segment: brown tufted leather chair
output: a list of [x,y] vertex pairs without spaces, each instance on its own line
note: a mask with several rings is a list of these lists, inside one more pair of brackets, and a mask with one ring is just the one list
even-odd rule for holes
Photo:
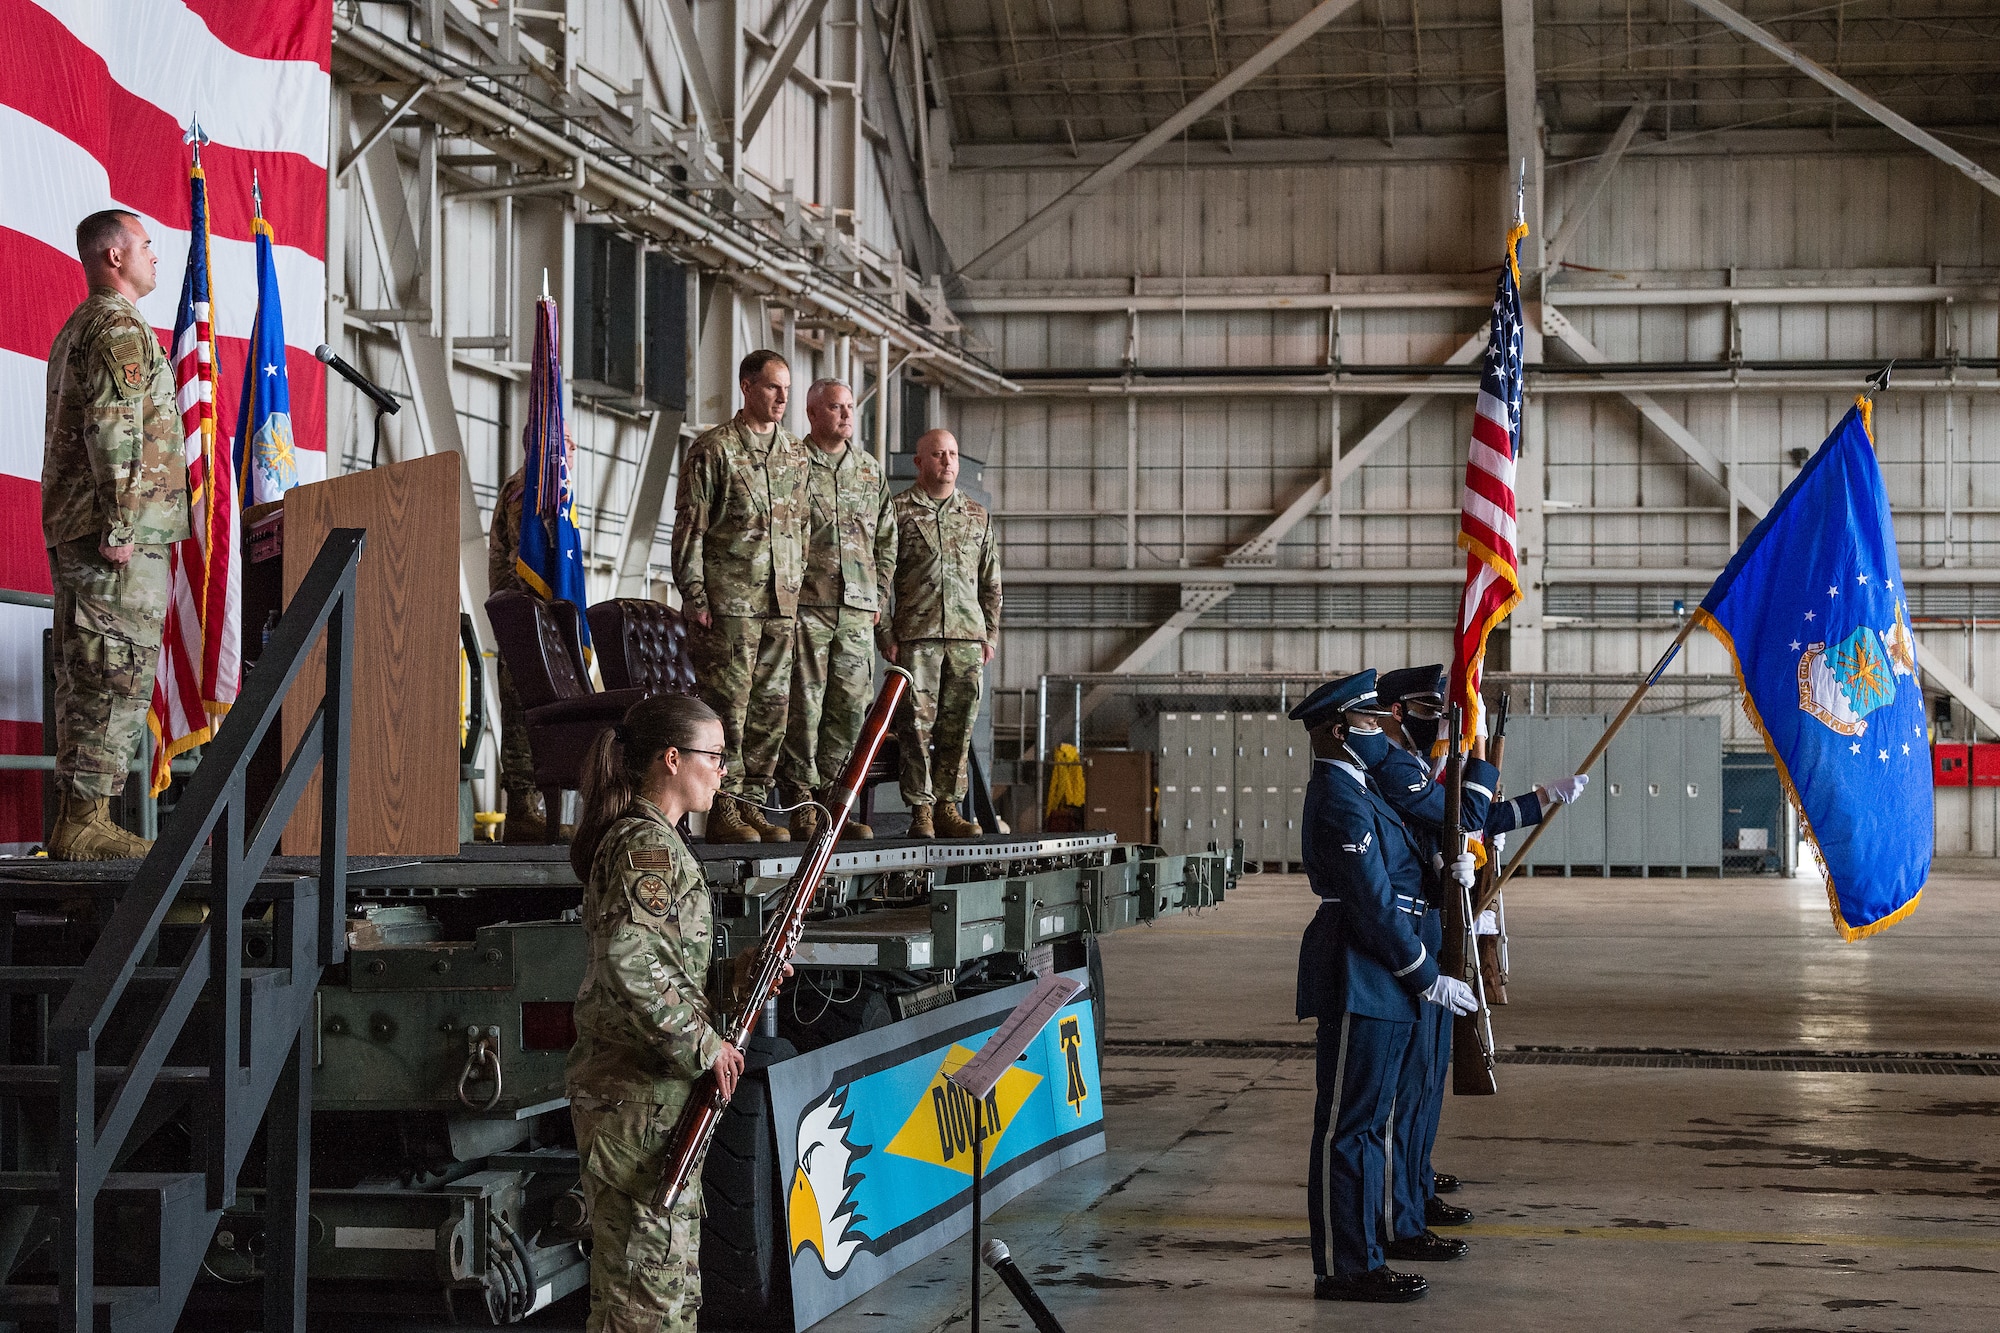
[[604,601],[590,607],[587,614],[599,666],[608,689],[639,689],[648,694],[661,693],[696,694],[696,684],[685,621],[677,610],[654,600],[633,598]]
[[493,594],[485,603],[501,655],[506,662],[526,716],[536,785],[541,790],[547,812],[548,842],[558,841],[562,791],[579,787],[581,762],[598,732],[619,722],[628,708],[654,691],[632,688],[594,691],[583,660],[577,607],[566,601],[545,602],[529,593],[510,590]]

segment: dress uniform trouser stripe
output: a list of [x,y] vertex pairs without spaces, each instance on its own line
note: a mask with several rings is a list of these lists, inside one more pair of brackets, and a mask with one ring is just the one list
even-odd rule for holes
[[1333,1239],[1335,1232],[1333,1222],[1334,1214],[1331,1190],[1333,1145],[1337,1137],[1344,1086],[1352,1014],[1343,1013],[1341,1024],[1341,1032],[1331,1104],[1331,1117],[1321,1146],[1322,1158],[1322,1204],[1323,1232],[1325,1239],[1327,1272],[1329,1276],[1340,1276],[1334,1261]]

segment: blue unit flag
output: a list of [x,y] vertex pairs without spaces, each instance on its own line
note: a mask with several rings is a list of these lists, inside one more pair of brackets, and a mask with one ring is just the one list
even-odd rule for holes
[[1750,535],[1708,594],[1696,616],[1731,652],[1749,713],[1774,758],[1781,779],[1825,868],[1834,922],[1843,939],[1852,941],[1883,930],[1915,910],[1930,869],[1934,850],[1933,791],[1924,702],[1888,498],[1872,445],[1869,404],[1863,399],[1844,418]]
[[290,411],[286,345],[272,229],[260,212],[251,223],[255,241],[258,278],[258,305],[247,358],[235,444],[236,473],[243,480],[241,501],[245,507],[279,499],[299,480]]
[[574,456],[565,427],[557,307],[546,295],[539,302],[528,398],[528,420],[523,433],[525,477],[522,526],[515,568],[530,588],[545,600],[566,600],[576,605],[582,646],[588,662],[593,651],[587,619],[582,615],[588,605],[580,539],[575,520]]

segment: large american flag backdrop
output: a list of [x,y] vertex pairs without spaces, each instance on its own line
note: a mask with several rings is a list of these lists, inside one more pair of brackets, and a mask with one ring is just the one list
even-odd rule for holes
[[[51,583],[39,518],[46,360],[54,335],[87,291],[72,239],[76,222],[102,207],[125,207],[143,218],[159,258],[159,286],[140,306],[164,343],[173,330],[191,233],[186,128],[196,118],[212,141],[202,151],[211,213],[214,314],[219,356],[217,420],[225,439],[232,434],[257,297],[251,194],[253,170],[261,183],[266,216],[276,233],[300,483],[325,477],[325,377],[311,350],[323,341],[332,0],[0,0],[0,250],[0,588],[47,593]],[[48,611],[0,602],[0,753],[42,753],[41,641]],[[0,774],[0,846],[40,839],[40,784],[32,774]]]

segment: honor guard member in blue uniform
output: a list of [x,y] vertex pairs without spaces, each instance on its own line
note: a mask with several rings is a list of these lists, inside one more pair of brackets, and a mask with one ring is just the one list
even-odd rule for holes
[[1477,1004],[1465,983],[1439,974],[1434,951],[1421,940],[1423,864],[1419,847],[1396,812],[1371,786],[1366,770],[1387,749],[1372,669],[1323,685],[1289,714],[1310,733],[1314,759],[1303,815],[1303,853],[1309,881],[1321,902],[1301,944],[1297,1016],[1318,1018],[1317,1094],[1308,1182],[1316,1299],[1385,1302],[1415,1301],[1428,1291],[1425,1279],[1386,1267],[1382,1201],[1385,1187],[1385,1135],[1403,1059],[1423,1002],[1469,1014]]
[[[1415,837],[1428,870],[1420,938],[1435,952],[1442,949],[1444,906],[1462,883],[1470,887],[1476,863],[1470,854],[1454,855],[1442,845],[1447,792],[1430,759],[1445,705],[1446,668],[1435,664],[1383,673],[1377,681],[1378,703],[1387,711],[1382,727],[1392,743],[1370,770],[1385,799],[1397,810]],[[1397,1087],[1391,1142],[1390,1259],[1437,1262],[1464,1257],[1470,1248],[1464,1241],[1437,1236],[1429,1227],[1463,1225],[1474,1215],[1436,1199],[1438,1191],[1458,1188],[1457,1178],[1435,1174],[1431,1162],[1451,1058],[1452,1015],[1440,1007],[1428,1006],[1419,1015]],[[1485,759],[1466,758],[1460,825],[1471,833],[1483,830],[1499,774]]]

